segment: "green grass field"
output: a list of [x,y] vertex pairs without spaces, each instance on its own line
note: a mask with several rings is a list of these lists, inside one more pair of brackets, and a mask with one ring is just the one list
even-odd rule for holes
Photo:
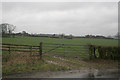
[[118,44],[118,40],[106,39],[99,39],[85,38],[80,38],[66,39],[51,38],[39,37],[31,37],[19,36],[15,36],[15,38],[11,38],[7,37],[6,38],[2,38],[2,43],[18,44],[35,45],[39,45],[40,42],[47,43],[51,43],[66,44],[73,44],[82,45],[93,44],[97,45],[112,46],[117,46]]
[[[59,38],[52,38],[40,37],[36,37],[20,36],[15,36],[15,38],[6,37],[2,38],[2,42],[4,43],[15,44],[19,44],[30,45],[39,46],[40,42],[43,42],[43,52],[46,52],[52,54],[56,54],[60,56],[76,57],[77,55],[77,57],[80,56],[84,58],[88,58],[89,54],[88,56],[88,49],[87,51],[86,47],[82,46],[77,46],[65,45],[61,47],[56,49],[49,52],[49,50],[53,49],[59,46],[60,45],[52,45],[52,43],[57,44],[65,44],[80,45],[86,45],[90,44],[97,45],[112,46],[117,46],[118,44],[118,40],[108,39],[101,39],[85,38],[77,38],[69,39],[61,38],[63,39]],[[50,43],[51,45],[46,44],[46,43]],[[79,54],[81,53],[86,53],[84,54]],[[82,50],[84,51],[81,51]]]

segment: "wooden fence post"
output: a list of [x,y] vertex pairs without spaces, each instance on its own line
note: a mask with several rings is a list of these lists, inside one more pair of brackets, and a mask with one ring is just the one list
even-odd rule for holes
[[9,47],[9,55],[11,53],[10,48],[10,44]]
[[92,57],[92,51],[91,48],[92,50],[92,45],[89,45],[89,57],[91,61]]
[[40,59],[42,59],[42,42],[40,42],[39,52],[40,56]]
[[93,46],[91,44],[91,51],[90,56],[91,54],[91,60],[93,58],[92,54],[93,56]]
[[90,45],[90,60],[92,60],[93,59],[94,51],[93,52],[94,48],[93,45]]
[[32,54],[32,46],[30,46],[30,57]]
[[95,55],[96,48],[94,46],[94,58],[96,58],[96,53]]

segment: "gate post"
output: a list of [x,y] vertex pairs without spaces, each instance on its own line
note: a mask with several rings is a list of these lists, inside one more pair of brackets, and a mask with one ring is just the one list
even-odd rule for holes
[[89,45],[89,57],[91,61],[92,58],[92,45]]
[[96,58],[96,54],[95,53],[96,49],[94,45],[94,58]]
[[40,59],[42,59],[42,42],[40,42],[39,52],[40,56]]
[[32,56],[32,46],[30,46],[30,56]]

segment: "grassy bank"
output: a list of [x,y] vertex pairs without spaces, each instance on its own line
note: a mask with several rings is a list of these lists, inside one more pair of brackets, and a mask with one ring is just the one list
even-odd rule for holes
[[[42,60],[41,61],[39,56],[32,56],[20,54],[13,53],[9,54],[5,53],[2,58],[2,71],[3,75],[13,74],[18,73],[28,72],[39,71],[56,71],[63,70],[67,70],[67,68],[63,66],[57,65],[50,63],[47,62],[45,58]],[[51,59],[53,59],[52,57]]]

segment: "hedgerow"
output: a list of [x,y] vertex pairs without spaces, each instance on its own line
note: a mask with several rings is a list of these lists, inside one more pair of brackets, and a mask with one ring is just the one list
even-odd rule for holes
[[[88,54],[90,54],[90,58],[94,58],[107,59],[111,59],[116,60],[120,59],[120,47],[116,46],[112,47],[108,46],[103,46],[93,45],[89,45],[89,49],[90,53]],[[95,56],[98,54],[100,56]]]

